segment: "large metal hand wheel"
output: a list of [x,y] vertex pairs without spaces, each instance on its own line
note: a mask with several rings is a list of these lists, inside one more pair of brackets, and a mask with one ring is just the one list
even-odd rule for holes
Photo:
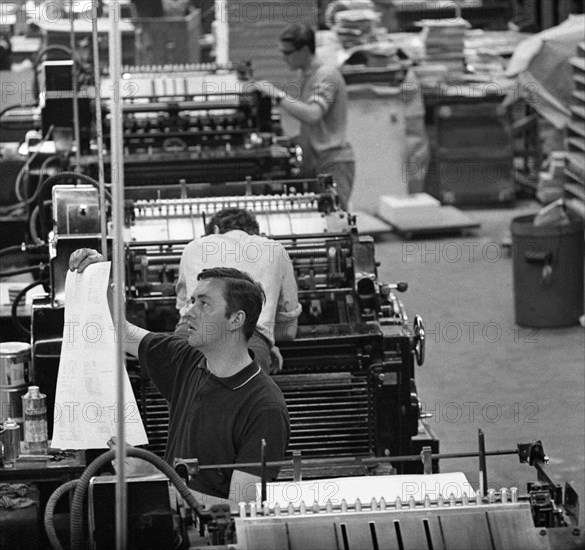
[[416,360],[418,365],[421,366],[423,365],[425,358],[426,338],[424,324],[422,319],[419,315],[415,315],[413,324],[414,340],[414,345],[413,349]]

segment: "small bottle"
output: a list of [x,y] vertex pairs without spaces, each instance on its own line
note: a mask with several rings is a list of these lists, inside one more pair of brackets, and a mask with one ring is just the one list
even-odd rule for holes
[[22,398],[23,405],[24,427],[24,437],[25,451],[29,454],[43,454],[47,453],[48,443],[47,418],[46,395],[40,393],[38,386],[29,386],[28,391]]

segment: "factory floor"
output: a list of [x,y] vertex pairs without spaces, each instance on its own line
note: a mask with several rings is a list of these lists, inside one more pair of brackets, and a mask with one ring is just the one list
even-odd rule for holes
[[[435,415],[427,420],[439,438],[441,453],[476,451],[478,447],[478,429],[484,430],[487,451],[515,449],[517,443],[540,439],[550,460],[552,478],[562,484],[568,480],[578,492],[581,502],[580,523],[584,522],[585,498],[585,331],[580,325],[552,329],[519,327],[515,322],[512,270],[514,261],[504,244],[509,240],[510,222],[514,217],[537,212],[541,205],[531,201],[520,201],[512,208],[467,210],[464,212],[482,225],[466,235],[406,240],[390,233],[376,238],[376,259],[380,262],[379,279],[388,282],[406,281],[409,285],[408,291],[400,296],[411,320],[415,314],[422,315],[427,331],[426,362],[416,369],[416,382],[424,410]],[[516,456],[487,457],[488,487],[516,487],[526,491],[526,481],[536,481],[533,468],[520,462]],[[442,472],[463,471],[474,486],[478,480],[478,458],[443,460],[439,466]]]

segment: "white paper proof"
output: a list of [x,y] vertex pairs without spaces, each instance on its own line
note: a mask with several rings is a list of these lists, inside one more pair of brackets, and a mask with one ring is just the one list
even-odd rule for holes
[[[351,506],[359,498],[362,503],[370,503],[373,497],[378,500],[383,496],[387,503],[393,503],[397,497],[407,504],[411,496],[416,501],[423,501],[427,494],[431,500],[436,500],[440,494],[446,501],[453,495],[460,500],[465,492],[470,499],[475,498],[475,491],[463,472],[427,474],[419,474],[375,476],[367,476],[300,481],[301,482],[275,482],[267,484],[267,500],[272,506],[276,503],[285,508],[291,503],[297,508],[303,500],[308,508],[315,502],[324,507],[329,500],[333,505],[340,505],[343,498]],[[260,506],[261,492],[261,483],[256,483],[257,506]]]
[[[68,271],[65,286],[65,303],[63,341],[58,374],[55,402],[52,447],[62,449],[107,448],[107,441],[117,433],[118,411],[116,384],[116,335],[107,300],[107,292],[111,262],[102,262],[90,265],[81,273]],[[126,441],[133,446],[149,443],[127,373],[124,368],[124,415]]]

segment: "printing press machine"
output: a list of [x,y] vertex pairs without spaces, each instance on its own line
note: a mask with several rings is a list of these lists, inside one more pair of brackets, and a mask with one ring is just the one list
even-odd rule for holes
[[[178,318],[174,291],[181,251],[188,241],[203,234],[207,218],[228,205],[254,210],[262,232],[284,244],[292,260],[302,309],[296,341],[279,344],[285,367],[274,378],[285,394],[291,415],[293,431],[289,454],[299,450],[304,457],[350,456],[393,456],[417,453],[427,444],[437,453],[439,443],[420,420],[414,375],[415,364],[424,362],[424,329],[418,316],[411,325],[396,291],[406,291],[406,283],[391,284],[378,282],[373,238],[357,234],[354,216],[338,210],[330,176],[307,180],[290,180],[208,185],[196,184],[158,188],[126,189],[126,295],[127,317],[136,324],[155,331],[172,331]],[[98,193],[92,186],[54,186],[53,205],[55,224],[51,265],[51,291],[49,296],[34,301],[32,325],[34,379],[52,399],[54,395],[62,328],[64,280],[70,253],[81,246],[99,247]],[[164,450],[168,417],[165,402],[152,385],[129,364],[150,442],[149,449],[160,455]],[[357,470],[353,467],[340,475],[350,475]]]
[[[43,61],[37,73],[38,104],[12,108],[2,114],[2,128],[15,134],[29,132],[24,142],[32,144],[19,150],[23,162],[28,161],[29,196],[57,166],[56,172],[74,169],[97,180],[99,172],[98,140],[96,99],[100,99],[104,172],[110,174],[111,128],[110,101],[118,96],[123,102],[123,141],[125,186],[164,185],[203,181],[213,183],[229,181],[289,179],[301,175],[302,150],[283,134],[278,110],[273,109],[272,100],[246,85],[253,71],[250,64],[220,66],[207,64],[122,67],[122,79],[118,87],[113,84],[108,74],[103,75],[98,89],[89,74],[77,84],[77,119],[73,105],[72,61]],[[79,131],[79,152],[76,148],[74,131],[76,120]],[[44,138],[48,143],[37,145]]]
[[[297,147],[293,146],[289,138],[282,136],[279,113],[272,108],[272,99],[245,85],[252,72],[251,66],[245,64],[227,67],[206,64],[196,65],[122,67],[123,79],[120,92],[124,100],[123,115],[123,145],[125,157],[125,185],[175,184],[181,181],[206,182],[239,181],[249,177],[255,180],[292,178],[300,174],[303,152]],[[97,179],[97,160],[95,154],[80,158],[83,172]],[[110,149],[110,117],[106,101],[103,107],[103,119],[106,150]],[[101,97],[106,99],[111,95],[112,85],[107,78],[101,84]],[[108,170],[109,158],[105,157],[105,169]],[[159,78],[162,70],[166,78]]]
[[[193,236],[202,234],[205,218],[229,204],[251,209],[256,213],[262,232],[283,243],[292,259],[302,309],[296,341],[278,344],[284,359],[283,372],[273,377],[285,394],[293,424],[293,433],[289,453],[299,450],[305,456],[334,456],[364,454],[393,455],[420,451],[423,441],[419,437],[419,406],[414,383],[415,353],[421,363],[424,356],[424,336],[422,325],[418,319],[414,330],[409,324],[403,307],[392,290],[406,290],[406,284],[390,285],[377,281],[373,238],[358,235],[352,215],[334,209],[334,197],[328,194],[326,181],[305,182],[306,186],[299,194],[302,182],[292,181],[296,194],[268,194],[193,199],[188,206],[201,209],[200,214],[187,218],[198,223]],[[126,301],[136,316],[143,315],[147,326],[150,313],[155,317],[163,303],[174,309],[173,287],[182,248],[182,243],[165,244],[145,240],[145,226],[157,230],[152,224],[152,205],[136,200],[133,231],[144,238],[129,245],[127,260],[128,283],[132,294]],[[185,220],[178,212],[171,199],[153,206],[166,208],[169,234],[179,229],[172,222],[182,225]],[[159,441],[161,451],[164,446],[164,429],[158,434],[153,424],[150,441]],[[177,314],[170,312],[163,318],[175,320]],[[435,439],[430,435],[424,441],[429,444]]]
[[[540,442],[518,446],[516,450],[469,453],[460,456],[484,456],[513,453],[536,469],[538,481],[528,483],[526,494],[515,488],[487,489],[487,476],[479,488],[458,475],[438,473],[438,461],[459,456],[439,454],[438,441],[420,417],[414,375],[415,365],[424,363],[424,326],[417,316],[411,324],[395,292],[406,290],[406,283],[389,284],[378,281],[372,238],[358,234],[352,214],[338,210],[329,176],[310,180],[272,181],[217,185],[198,184],[136,189],[126,193],[126,291],[127,317],[152,330],[173,330],[177,317],[173,287],[183,245],[203,233],[206,219],[225,206],[247,207],[255,211],[262,231],[285,245],[293,262],[303,308],[297,340],[280,344],[285,367],[273,377],[285,395],[291,416],[292,440],[277,482],[258,484],[256,502],[242,503],[234,513],[221,506],[206,510],[180,491],[191,511],[181,513],[182,546],[173,546],[172,516],[165,487],[169,480],[135,480],[129,484],[129,538],[142,548],[211,548],[228,550],[299,549],[391,549],[402,550],[470,548],[485,549],[549,549],[584,548],[585,534],[577,524],[579,498],[569,484],[563,490],[544,468],[547,458]],[[34,300],[32,327],[34,380],[52,401],[58,366],[63,319],[64,277],[70,252],[81,246],[99,247],[96,189],[88,186],[57,186],[53,188],[54,230],[50,294]],[[199,465],[196,460],[177,458],[173,468],[160,459],[165,444],[168,415],[166,404],[151,383],[140,375],[136,364],[128,363],[128,369],[150,442],[148,447],[170,481],[178,474],[185,479],[212,465]],[[113,480],[106,477],[90,481],[90,533],[96,550],[113,547]],[[85,471],[113,457],[103,454]]]

